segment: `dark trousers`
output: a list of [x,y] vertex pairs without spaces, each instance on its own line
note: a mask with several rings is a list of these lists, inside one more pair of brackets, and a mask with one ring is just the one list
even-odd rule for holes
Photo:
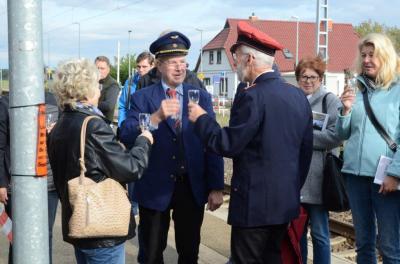
[[281,243],[287,231],[287,224],[283,224],[281,225],[274,225],[252,228],[238,227],[232,226],[231,243],[231,249],[232,259],[234,264],[281,264]]
[[178,264],[193,264],[197,263],[200,243],[200,232],[204,214],[204,207],[197,204],[194,199],[189,182],[186,178],[177,180],[172,198],[169,207],[163,212],[158,211],[139,206],[140,224],[143,241],[142,245],[144,248],[146,264],[158,264],[163,263],[163,252],[167,245],[167,241],[170,219],[170,212],[172,209],[172,218],[174,221],[176,247],[178,255]]

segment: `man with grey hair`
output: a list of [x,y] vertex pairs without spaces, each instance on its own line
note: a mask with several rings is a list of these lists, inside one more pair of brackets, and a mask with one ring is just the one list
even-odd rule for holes
[[228,221],[232,225],[231,250],[233,263],[281,263],[281,243],[287,231],[288,223],[298,217],[300,209],[300,190],[306,178],[311,160],[313,141],[312,116],[310,106],[303,92],[299,89],[285,82],[273,69],[275,51],[283,48],[276,40],[244,22],[238,22],[238,38],[231,50],[240,81],[251,83],[248,87],[244,88],[237,96],[231,110],[231,118],[228,127],[221,128],[198,104],[189,103],[189,120],[194,122],[194,130],[208,150],[233,159],[233,175],[231,181],[231,192]]

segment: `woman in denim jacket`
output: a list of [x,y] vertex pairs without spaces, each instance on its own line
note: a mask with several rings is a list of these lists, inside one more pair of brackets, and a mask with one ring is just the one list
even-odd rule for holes
[[[346,177],[346,181],[356,235],[357,264],[365,263],[372,264],[376,263],[376,242],[378,233],[378,248],[383,258],[383,264],[400,263],[400,194],[398,190],[400,174],[400,151],[395,152],[391,150],[372,124],[367,115],[365,110],[361,91],[354,92],[350,87],[346,87],[341,97],[342,105],[339,114],[336,128],[340,138],[346,141],[344,151],[344,163],[342,171]],[[399,144],[400,140],[400,60],[389,38],[383,34],[371,33],[360,40],[358,47],[358,55],[356,61],[356,70],[358,74],[358,87],[362,90],[366,89],[372,109],[377,119],[392,138]],[[377,185],[373,181],[381,154],[394,159],[385,171],[386,175],[382,185]]]

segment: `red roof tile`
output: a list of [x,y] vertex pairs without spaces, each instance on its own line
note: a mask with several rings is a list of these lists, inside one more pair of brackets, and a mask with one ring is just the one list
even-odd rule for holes
[[[285,59],[282,52],[277,51],[276,60],[281,72],[289,72],[294,70],[296,50],[296,21],[251,20],[247,19],[230,19],[228,18],[222,31],[217,34],[208,44],[204,46],[203,51],[217,49],[225,49],[227,55],[232,68],[233,68],[233,60],[229,51],[230,47],[234,44],[237,38],[237,23],[240,21],[245,21],[274,38],[292,53],[294,57],[293,59]],[[328,68],[328,72],[343,72],[344,69],[352,67],[356,54],[356,49],[359,38],[351,24],[334,23],[332,29],[329,33],[329,42],[328,53],[329,57]],[[299,60],[306,56],[312,56],[316,54],[316,34],[315,23],[311,22],[299,22]]]

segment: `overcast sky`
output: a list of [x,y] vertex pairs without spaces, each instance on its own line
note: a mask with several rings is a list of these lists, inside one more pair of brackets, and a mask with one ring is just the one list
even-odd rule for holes
[[[80,52],[82,57],[93,59],[98,55],[105,55],[113,58],[117,53],[117,40],[121,42],[121,54],[128,54],[128,30],[132,30],[130,45],[131,53],[137,54],[148,48],[161,32],[167,29],[177,30],[188,36],[192,43],[188,59],[192,69],[199,55],[200,46],[200,32],[195,29],[203,29],[203,45],[210,41],[223,27],[227,18],[237,18],[246,19],[254,12],[259,19],[290,20],[292,16],[298,16],[301,21],[309,21],[314,22],[316,18],[316,0],[281,0],[277,1],[261,0],[244,1],[240,0],[140,0],[68,0],[44,0],[42,4],[43,10],[43,53],[44,63],[54,66],[61,60],[78,57],[78,25],[73,23],[79,22],[81,33],[81,47]],[[349,23],[356,25],[369,19],[391,26],[400,27],[399,12],[399,0],[365,0],[361,1],[331,0],[329,4],[329,17],[336,23]],[[8,67],[7,22],[7,0],[0,0],[0,67]]]

